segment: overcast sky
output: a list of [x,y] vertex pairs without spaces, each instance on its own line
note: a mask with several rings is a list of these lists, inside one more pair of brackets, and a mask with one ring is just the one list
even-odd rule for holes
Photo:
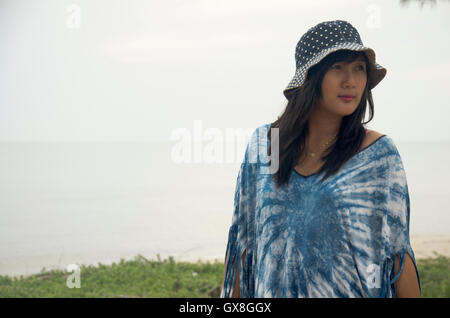
[[296,0],[186,0],[134,1],[88,0],[80,1],[46,0],[37,1],[0,0],[0,141],[133,141],[170,140],[171,133],[179,127],[193,130],[194,120],[201,120],[203,128],[233,128],[248,129],[274,121],[287,104],[282,92],[295,72],[294,47],[307,29],[323,21],[340,19],[348,21],[357,28],[365,45],[374,48],[378,63],[387,68],[387,76],[373,91],[375,116],[369,127],[391,136],[396,140],[450,140],[450,36],[450,2],[443,1],[421,7],[417,2],[402,7],[399,0],[300,1]]

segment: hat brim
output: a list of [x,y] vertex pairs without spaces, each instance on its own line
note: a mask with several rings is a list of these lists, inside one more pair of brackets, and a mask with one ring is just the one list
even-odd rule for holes
[[283,92],[286,98],[290,97],[289,91],[293,90],[301,86],[304,82],[307,76],[308,70],[313,66],[317,64],[321,61],[328,55],[339,50],[363,51],[366,55],[369,61],[370,75],[370,82],[369,89],[373,89],[385,76],[387,72],[386,68],[377,63],[376,62],[376,55],[373,49],[364,46],[353,42],[346,42],[329,48],[323,51],[303,66],[297,69],[294,76],[287,86]]

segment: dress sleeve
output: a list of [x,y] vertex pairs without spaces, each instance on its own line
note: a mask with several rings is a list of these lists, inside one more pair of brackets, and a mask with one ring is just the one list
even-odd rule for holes
[[[400,276],[403,270],[406,253],[410,256],[415,268],[421,295],[422,291],[419,274],[415,260],[415,256],[410,243],[409,227],[410,223],[410,200],[408,186],[405,172],[401,158],[396,148],[394,155],[388,157],[389,166],[387,203],[386,226],[384,236],[385,240],[386,262],[387,267],[385,272],[387,277],[386,278],[387,283],[386,290],[387,297],[397,297],[396,292],[395,283]],[[395,256],[399,256],[400,264],[397,274],[395,272]]]
[[[225,274],[224,281],[221,293],[222,298],[232,297],[232,293],[236,284],[236,280],[239,279],[240,293],[240,297],[252,297],[254,288],[253,269],[253,264],[255,232],[254,228],[256,193],[256,180],[257,164],[251,159],[254,146],[252,144],[254,140],[255,132],[252,137],[246,148],[244,159],[241,165],[236,182],[234,201],[234,208],[231,225],[229,229],[227,246],[225,256]],[[236,274],[239,268],[239,278]]]

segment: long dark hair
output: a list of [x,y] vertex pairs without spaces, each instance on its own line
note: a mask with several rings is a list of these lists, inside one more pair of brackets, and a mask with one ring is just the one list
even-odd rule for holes
[[[343,61],[350,62],[355,60],[361,55],[366,60],[367,82],[362,97],[358,106],[352,114],[343,117],[336,140],[325,151],[326,155],[321,158],[325,161],[318,174],[325,172],[321,182],[339,171],[340,167],[350,159],[360,148],[365,136],[365,130],[364,125],[372,120],[374,113],[374,106],[370,86],[370,74],[369,61],[363,52],[347,50],[339,50],[328,55],[320,62],[309,69],[306,79],[303,85],[286,93],[288,101],[284,111],[275,122],[271,123],[270,128],[279,128],[279,170],[271,176],[275,178],[278,187],[288,182],[293,170],[305,148],[308,121],[316,101],[321,95],[321,83],[326,72],[334,63]],[[363,122],[365,117],[367,101],[369,105],[369,118],[367,122]],[[267,136],[270,140],[271,136],[269,128]],[[270,146],[268,152],[270,156]]]

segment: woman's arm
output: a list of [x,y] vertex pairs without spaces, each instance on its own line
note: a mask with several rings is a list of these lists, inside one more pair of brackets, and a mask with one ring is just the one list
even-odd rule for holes
[[[405,255],[404,265],[400,277],[396,280],[395,285],[396,290],[397,298],[420,298],[420,290],[418,281],[415,267],[413,262],[411,258],[407,252]],[[395,259],[395,274],[397,274],[400,266],[399,258],[396,254]]]

